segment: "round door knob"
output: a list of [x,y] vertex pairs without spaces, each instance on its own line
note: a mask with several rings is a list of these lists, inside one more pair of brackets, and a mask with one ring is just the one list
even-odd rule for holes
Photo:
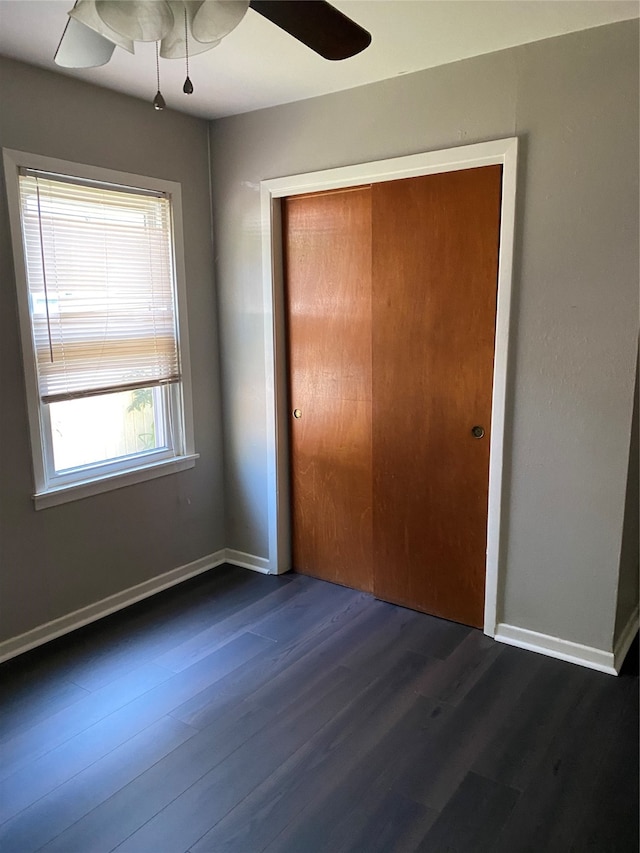
[[474,438],[478,439],[482,438],[485,434],[485,429],[481,426],[477,425],[472,427],[471,432]]
[[302,411],[299,409],[297,408],[293,410],[293,417],[297,419],[300,419],[302,416]]

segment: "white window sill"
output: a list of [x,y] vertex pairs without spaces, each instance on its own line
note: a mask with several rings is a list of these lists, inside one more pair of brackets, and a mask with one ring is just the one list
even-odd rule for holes
[[177,457],[126,471],[56,487],[36,493],[33,497],[35,509],[38,510],[85,498],[163,476],[194,467],[199,454],[190,454],[185,456]]

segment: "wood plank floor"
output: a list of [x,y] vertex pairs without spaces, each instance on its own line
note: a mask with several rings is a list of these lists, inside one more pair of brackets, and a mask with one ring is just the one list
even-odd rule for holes
[[497,643],[478,631],[380,602],[368,595],[298,575],[270,577],[224,566],[0,666],[2,684],[0,781],[0,848],[3,853],[125,851],[143,853],[409,853],[638,853],[638,655],[637,640],[618,679]]

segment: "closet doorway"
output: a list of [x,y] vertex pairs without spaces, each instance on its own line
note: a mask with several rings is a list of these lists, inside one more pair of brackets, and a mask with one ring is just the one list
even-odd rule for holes
[[[517,141],[510,139],[261,182],[267,375],[273,378],[267,413],[269,542],[268,571],[296,570],[369,591],[383,599],[483,628],[493,636],[498,618],[503,520],[502,493]],[[343,234],[339,244],[303,245],[309,234],[329,236],[331,231]],[[297,265],[304,283],[299,294],[284,274]],[[329,267],[344,262],[364,275],[344,277]],[[342,286],[322,293],[322,267]],[[341,209],[345,227],[336,228],[328,209]],[[316,269],[309,279],[303,264],[319,251],[308,266]],[[439,270],[440,284],[432,280],[434,268]],[[369,288],[362,284],[370,271]]]

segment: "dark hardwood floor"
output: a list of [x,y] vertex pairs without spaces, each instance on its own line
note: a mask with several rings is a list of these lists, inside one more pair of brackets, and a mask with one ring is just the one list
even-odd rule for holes
[[637,639],[618,679],[497,643],[471,629],[374,600],[371,596],[297,575],[274,578],[225,566],[2,665],[0,843],[2,853],[123,851],[146,853],[402,853],[638,853],[638,654]]

